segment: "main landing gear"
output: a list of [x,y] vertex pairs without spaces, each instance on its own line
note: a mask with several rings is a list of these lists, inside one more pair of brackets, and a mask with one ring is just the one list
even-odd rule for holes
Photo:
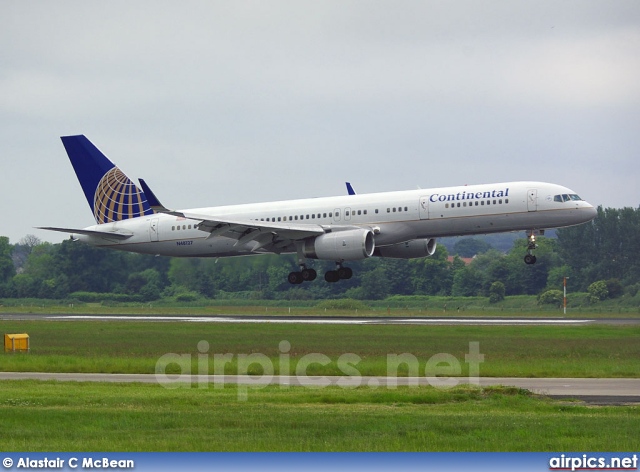
[[535,241],[535,235],[533,231],[531,231],[528,237],[528,242],[527,253],[524,258],[524,262],[529,265],[535,264],[537,260],[536,256],[532,253],[538,246]]
[[334,270],[327,271],[325,274],[325,281],[330,282],[328,283],[333,283],[337,282],[342,279],[350,279],[353,275],[353,271],[351,268],[342,266],[342,263],[336,263],[338,267]]
[[[295,285],[301,284],[304,282],[309,282],[315,280],[317,277],[317,273],[313,268],[308,268],[303,264],[301,264],[301,270],[289,273],[288,278],[289,283]],[[330,270],[326,272],[324,277],[326,282],[335,283],[342,279],[350,279],[353,275],[353,271],[350,267],[345,267],[340,263],[336,263],[338,267],[334,270]]]
[[314,281],[317,277],[317,272],[313,269],[308,268],[303,264],[301,267],[301,271],[296,271],[289,273],[288,278],[289,283],[295,285],[300,284],[306,281]]

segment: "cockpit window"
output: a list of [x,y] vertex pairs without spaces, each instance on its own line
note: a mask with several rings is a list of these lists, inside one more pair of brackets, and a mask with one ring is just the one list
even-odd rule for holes
[[561,194],[563,195],[555,195],[554,198],[554,202],[560,202],[577,201],[581,201],[582,199],[576,194],[569,194],[571,195],[565,194]]

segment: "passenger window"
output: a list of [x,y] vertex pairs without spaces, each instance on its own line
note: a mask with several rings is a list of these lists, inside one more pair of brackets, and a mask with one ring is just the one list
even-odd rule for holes
[[405,212],[408,211],[408,207],[404,207],[404,210]]

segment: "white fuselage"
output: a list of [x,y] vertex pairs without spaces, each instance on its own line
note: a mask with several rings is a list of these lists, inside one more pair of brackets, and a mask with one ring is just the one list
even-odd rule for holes
[[[587,222],[595,217],[596,211],[588,202],[581,200],[568,188],[554,184],[538,182],[509,182],[504,183],[355,195],[192,209],[184,210],[185,214],[209,215],[213,218],[286,224],[321,226],[329,231],[339,231],[350,228],[367,228],[373,230],[376,248],[413,240],[454,236],[564,227]],[[255,242],[239,243],[238,238],[213,235],[196,227],[201,220],[183,218],[167,214],[156,214],[94,226],[85,229],[107,233],[104,237],[93,235],[75,235],[78,239],[93,245],[147,254],[184,257],[226,257],[269,252],[257,248]],[[131,233],[131,237],[125,240],[109,240],[108,233],[113,231]],[[294,252],[296,247],[283,247],[281,252]]]

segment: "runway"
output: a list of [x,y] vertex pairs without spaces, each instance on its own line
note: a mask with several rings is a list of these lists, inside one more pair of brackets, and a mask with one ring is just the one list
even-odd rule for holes
[[377,317],[365,316],[301,316],[259,315],[205,315],[201,316],[145,315],[113,315],[37,314],[0,314],[0,320],[49,321],[108,321],[131,322],[172,322],[195,323],[273,323],[296,324],[344,324],[352,325],[385,324],[438,325],[570,325],[593,324],[628,324],[635,325],[640,324],[640,318],[575,318],[553,317],[495,317],[433,316],[400,317],[384,316]]
[[[431,385],[438,386],[437,382],[443,380],[424,377],[395,377],[327,376],[318,377],[306,376],[282,376],[194,375],[166,376],[162,374],[125,374],[0,372],[0,380],[22,380],[29,379],[45,381],[51,380],[62,381],[128,383],[157,383],[169,388],[187,387],[191,384],[195,388],[212,388],[216,385],[232,384],[243,385],[250,389],[267,385],[296,386],[315,388],[334,386],[346,388],[362,387],[377,388],[393,388],[397,386],[422,386]],[[640,403],[640,379],[572,378],[508,378],[488,377],[472,378],[463,377],[448,379],[455,385],[471,384],[484,387],[500,385],[526,389],[536,394],[557,398],[582,400],[590,403],[605,404],[619,404]]]

